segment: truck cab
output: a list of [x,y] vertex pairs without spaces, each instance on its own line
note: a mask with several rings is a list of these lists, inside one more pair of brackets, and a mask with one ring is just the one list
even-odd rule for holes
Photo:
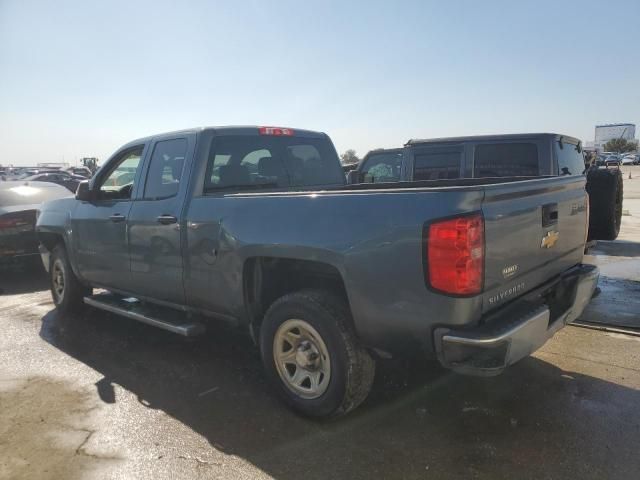
[[532,133],[423,139],[410,139],[403,148],[379,149],[368,152],[355,170],[348,173],[348,182],[352,184],[466,179],[479,178],[530,178],[552,176],[587,176],[586,188],[589,195],[590,218],[588,237],[590,241],[601,240],[614,240],[618,236],[621,226],[623,187],[621,172],[617,169],[600,169],[586,165],[580,140],[571,136],[553,133]]
[[518,134],[475,136],[409,140],[403,148],[381,149],[370,151],[363,159],[351,179],[352,183],[367,182],[376,183],[392,181],[407,181],[470,178],[505,177],[519,176],[524,177],[565,175],[581,175],[586,173],[580,140],[566,135],[542,133],[540,134]]

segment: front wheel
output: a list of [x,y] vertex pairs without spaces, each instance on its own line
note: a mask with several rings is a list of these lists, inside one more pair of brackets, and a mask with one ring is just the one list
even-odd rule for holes
[[375,362],[358,341],[353,330],[348,307],[344,301],[331,293],[319,290],[303,290],[280,297],[268,310],[262,324],[260,334],[261,354],[267,375],[277,391],[286,403],[295,410],[305,415],[315,417],[332,417],[344,415],[364,401],[372,385],[375,372]]
[[76,277],[70,265],[64,245],[59,244],[53,250],[51,254],[49,271],[50,277],[50,283],[53,302],[58,310],[66,312],[78,310],[83,304],[83,298],[91,293],[91,289],[83,285]]

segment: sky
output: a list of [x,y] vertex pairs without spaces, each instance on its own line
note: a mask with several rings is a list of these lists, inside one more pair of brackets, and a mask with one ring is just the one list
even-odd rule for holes
[[330,135],[339,153],[353,147],[361,157],[372,148],[399,146],[411,138],[522,132],[558,132],[593,141],[595,124],[640,121],[640,1],[374,1],[354,2],[248,1],[172,1],[0,0],[0,164],[26,165],[41,162],[74,162],[87,155],[105,160],[120,146],[135,138],[178,129],[209,125],[272,125],[323,131]]

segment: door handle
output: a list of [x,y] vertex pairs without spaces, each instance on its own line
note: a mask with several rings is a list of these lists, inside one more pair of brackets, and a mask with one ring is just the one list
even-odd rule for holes
[[558,203],[549,203],[551,204],[546,204],[542,206],[542,227],[548,227],[554,225],[558,223]]
[[112,222],[116,223],[121,222],[125,220],[125,217],[121,214],[114,214],[109,217]]
[[157,222],[161,224],[166,225],[177,223],[177,217],[172,215],[171,215],[164,214],[157,217]]

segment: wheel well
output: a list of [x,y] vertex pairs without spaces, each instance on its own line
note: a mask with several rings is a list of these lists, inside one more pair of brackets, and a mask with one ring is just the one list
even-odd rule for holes
[[39,232],[37,235],[39,242],[43,244],[51,252],[55,246],[60,243],[64,243],[64,240],[61,235],[55,233],[47,232]]
[[342,297],[348,303],[348,299],[344,282],[340,273],[334,266],[326,263],[313,261],[271,257],[254,257],[246,260],[243,271],[243,282],[245,303],[250,321],[250,330],[254,341],[258,341],[260,324],[269,306],[276,300],[286,294],[306,288],[312,288],[326,290]]

